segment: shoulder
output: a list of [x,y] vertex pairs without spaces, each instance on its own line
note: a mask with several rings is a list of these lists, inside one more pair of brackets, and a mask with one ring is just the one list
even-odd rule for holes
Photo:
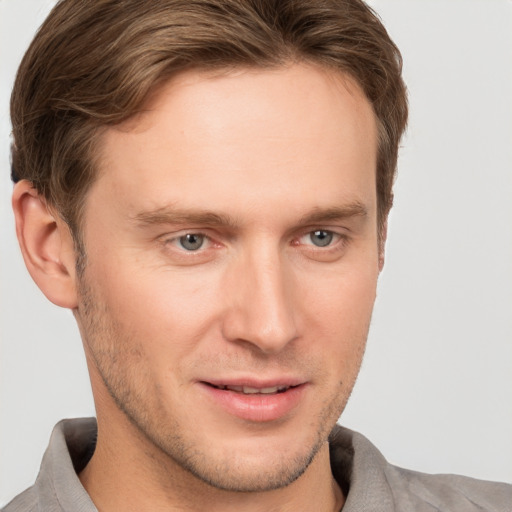
[[512,512],[512,485],[501,483],[484,481],[462,476],[445,474],[435,475],[422,473],[401,468],[388,463],[381,453],[370,441],[360,434],[338,426],[333,430],[330,439],[332,473],[340,484],[348,490],[344,512],[354,512],[364,510],[378,510],[382,512],[464,512]]
[[4,507],[2,508],[0,512],[36,512],[41,509],[38,504],[37,494],[34,490],[34,487],[30,487],[16,497]]
[[79,418],[71,420],[63,420],[56,425],[52,433],[49,445],[44,455],[35,484],[17,496],[0,511],[1,512],[62,512],[66,510],[77,510],[95,512],[96,509],[79,480],[77,472],[86,465],[95,448],[97,431],[95,418]]
[[485,481],[458,475],[440,474],[432,475],[408,470],[394,466],[388,465],[385,472],[389,485],[390,491],[397,506],[397,510],[431,510],[451,512],[457,511],[472,512],[512,512],[512,485],[504,483]]

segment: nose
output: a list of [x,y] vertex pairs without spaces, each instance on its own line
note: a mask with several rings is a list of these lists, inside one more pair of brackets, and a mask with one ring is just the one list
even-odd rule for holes
[[227,307],[223,320],[223,335],[228,341],[249,344],[266,354],[276,353],[280,351],[298,336],[293,290],[293,277],[291,271],[282,263],[279,251],[261,249],[251,252],[230,268],[227,288],[225,292],[227,300]]

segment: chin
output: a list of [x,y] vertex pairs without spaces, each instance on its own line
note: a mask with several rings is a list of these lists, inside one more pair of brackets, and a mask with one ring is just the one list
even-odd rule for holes
[[291,484],[303,474],[313,461],[323,443],[319,442],[309,447],[300,446],[294,454],[288,454],[271,447],[261,449],[256,452],[241,449],[237,451],[230,450],[227,455],[214,457],[209,453],[208,458],[197,452],[187,460],[181,461],[180,465],[195,477],[204,483],[217,489],[233,492],[264,492],[283,488]]
[[318,423],[284,422],[279,425],[255,425],[251,428],[242,428],[226,425],[222,427],[214,422],[206,422],[195,427],[175,424],[169,428],[173,421],[165,421],[150,425],[139,425],[139,430],[153,446],[157,447],[163,463],[169,467],[169,471],[180,473],[186,478],[191,475],[199,482],[220,490],[235,492],[262,492],[276,490],[290,485],[306,472],[321,450],[327,447],[327,439],[331,429],[339,415],[336,411],[323,421]]

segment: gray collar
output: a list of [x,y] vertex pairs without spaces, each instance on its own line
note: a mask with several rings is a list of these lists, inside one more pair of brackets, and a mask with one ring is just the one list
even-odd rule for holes
[[[337,425],[331,433],[329,440],[332,472],[347,497],[343,512],[431,512],[435,511],[450,512],[512,512],[512,485],[489,482],[453,475],[429,475],[403,469],[389,464],[378,450],[364,436]],[[3,512],[42,510],[46,512],[98,512],[76,474],[84,468],[94,451],[97,433],[96,419],[92,418],[59,421],[54,429],[35,484],[4,508]]]

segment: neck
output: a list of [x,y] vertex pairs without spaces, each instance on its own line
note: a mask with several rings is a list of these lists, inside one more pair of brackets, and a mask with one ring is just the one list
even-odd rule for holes
[[[118,423],[110,418],[107,424],[98,413],[98,439],[95,452],[90,462],[78,477],[98,509],[104,512],[113,512],[119,510],[144,512],[161,510],[172,511],[202,511],[207,509],[211,512],[282,512],[295,511],[338,512],[343,505],[344,497],[331,472],[328,443],[324,444],[304,473],[293,483],[283,488],[264,492],[231,492],[212,487],[182,468],[141,435],[131,424],[124,422]],[[101,428],[106,424],[110,425],[108,429]]]

